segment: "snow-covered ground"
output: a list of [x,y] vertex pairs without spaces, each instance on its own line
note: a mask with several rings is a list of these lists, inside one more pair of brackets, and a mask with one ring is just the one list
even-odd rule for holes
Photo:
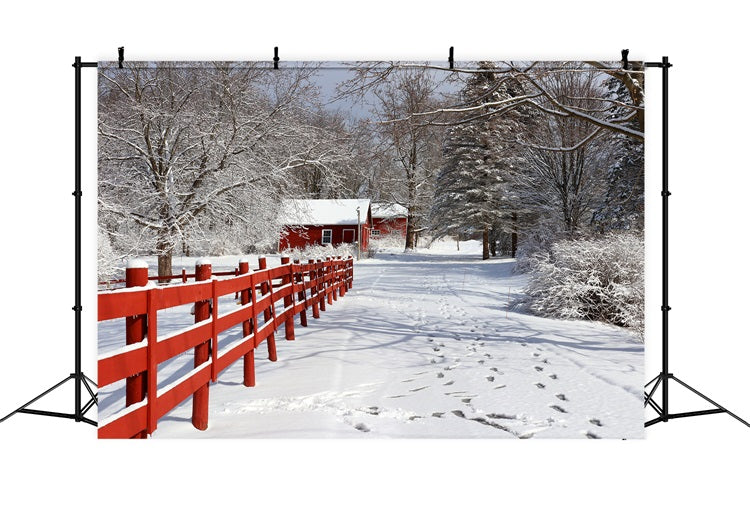
[[[284,341],[282,328],[277,335],[278,362],[267,361],[265,343],[256,350],[257,387],[243,387],[241,360],[228,368],[210,388],[209,429],[201,432],[191,426],[191,400],[187,400],[159,421],[154,438],[221,438],[254,437],[304,438],[342,437],[455,438],[643,438],[643,345],[632,332],[600,323],[541,318],[509,310],[507,306],[522,290],[526,277],[512,273],[514,260],[494,259],[481,262],[481,247],[475,242],[462,242],[460,252],[450,242],[413,253],[385,252],[356,264],[354,288],[331,306],[306,328],[296,325],[296,341]],[[160,365],[160,388],[192,368],[192,354],[186,354]],[[123,408],[122,387],[112,386],[100,390],[100,420]],[[122,339],[122,323],[108,322],[100,325],[100,354],[116,348]],[[193,322],[188,312],[177,308],[160,314],[159,328],[177,329]],[[220,349],[239,335],[230,333],[219,344]]]

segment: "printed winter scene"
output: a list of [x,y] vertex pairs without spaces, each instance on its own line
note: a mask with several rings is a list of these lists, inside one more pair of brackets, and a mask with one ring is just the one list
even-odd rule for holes
[[265,62],[156,62],[99,64],[99,219],[98,366],[100,438],[532,438],[643,438],[644,214],[644,78],[642,63],[598,62],[479,62],[454,65],[410,62],[281,63],[277,69]]

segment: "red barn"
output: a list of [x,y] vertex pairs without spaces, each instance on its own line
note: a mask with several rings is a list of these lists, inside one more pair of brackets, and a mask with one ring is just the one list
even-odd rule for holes
[[287,201],[283,204],[281,212],[281,222],[284,227],[279,240],[279,252],[295,248],[303,248],[309,245],[338,245],[344,243],[355,243],[359,239],[358,232],[361,233],[361,251],[367,251],[372,223],[372,217],[369,199],[354,199],[310,200],[297,199]]
[[372,203],[372,216],[373,224],[371,234],[372,238],[376,239],[379,237],[398,233],[404,240],[406,236],[407,218],[408,212],[406,208],[397,204]]

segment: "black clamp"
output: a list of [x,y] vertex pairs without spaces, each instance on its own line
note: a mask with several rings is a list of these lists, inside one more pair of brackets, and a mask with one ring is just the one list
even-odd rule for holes
[[628,59],[629,49],[623,49],[622,51],[621,49],[622,61],[622,66],[624,70],[628,70],[629,64]]
[[662,305],[661,307],[661,311],[663,312],[667,312],[671,310],[672,308],[670,306],[666,306]]
[[73,311],[80,312],[82,311],[82,306],[74,306],[72,309]]
[[278,47],[274,47],[274,55],[273,59],[274,63],[274,69],[279,69],[278,65],[280,58],[279,60],[278,51]]
[[124,56],[124,47],[118,47],[118,66],[121,70],[123,68]]
[[449,69],[454,69],[454,47],[451,46],[449,49],[449,55],[448,59],[449,63]]
[[73,194],[72,195],[77,197],[81,197],[82,195],[82,191],[75,191],[71,193]]
[[662,191],[661,194],[662,197],[667,197],[672,195],[671,192],[667,191]]

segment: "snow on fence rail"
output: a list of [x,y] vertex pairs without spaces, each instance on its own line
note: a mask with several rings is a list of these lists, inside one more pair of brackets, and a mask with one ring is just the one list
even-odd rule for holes
[[[208,427],[208,404],[209,382],[216,382],[219,373],[240,358],[244,360],[244,386],[255,386],[254,350],[266,340],[270,360],[276,361],[275,331],[284,324],[286,340],[294,339],[294,317],[299,314],[302,327],[307,325],[307,309],[311,306],[314,319],[340,296],[344,296],[353,284],[353,259],[333,259],[290,263],[288,258],[282,258],[280,266],[268,269],[264,258],[259,258],[259,268],[251,272],[247,261],[241,261],[235,276],[222,279],[212,279],[211,264],[205,261],[196,262],[195,282],[159,287],[149,284],[148,267],[135,265],[126,270],[126,288],[110,291],[100,291],[98,295],[98,322],[124,318],[124,347],[100,356],[98,363],[98,383],[100,388],[125,380],[126,408],[99,422],[98,438],[144,438],[156,429],[158,420],[191,395],[193,400],[192,424],[203,431]],[[195,325],[164,336],[157,336],[157,311],[189,304],[194,304]],[[194,353],[194,369],[162,389],[157,388],[157,365],[190,350]],[[242,325],[242,338],[219,350],[218,334]],[[239,295],[241,307],[225,312],[219,311],[219,298],[230,294]]]

